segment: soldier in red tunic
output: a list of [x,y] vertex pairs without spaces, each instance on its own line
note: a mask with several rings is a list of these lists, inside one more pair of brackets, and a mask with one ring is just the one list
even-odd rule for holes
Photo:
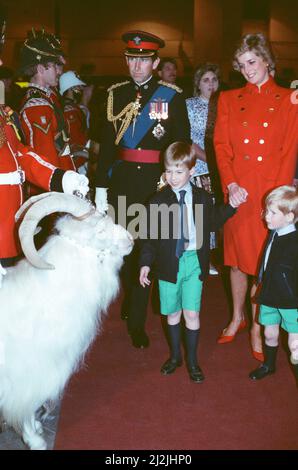
[[[0,288],[1,286],[2,275],[6,273],[3,267],[12,265],[16,260],[20,254],[20,247],[18,241],[15,219],[15,214],[23,202],[23,196],[22,185],[26,179],[47,191],[51,190],[62,191],[69,193],[78,190],[85,195],[88,190],[88,180],[87,178],[72,171],[64,171],[49,163],[44,156],[42,157],[34,152],[32,148],[23,145],[20,140],[19,135],[13,117],[13,111],[5,105],[0,105],[0,203],[1,207],[0,216]],[[5,20],[0,10],[0,25],[1,37],[0,44],[3,45],[4,41]],[[0,59],[0,65],[3,63]]]
[[[277,86],[269,72],[274,68],[273,58],[263,34],[248,34],[243,39],[235,54],[234,68],[242,73],[247,82],[244,88],[222,92],[219,98],[214,140],[218,167],[224,192],[235,203],[246,200],[246,203],[241,205],[234,218],[228,221],[224,228],[224,263],[231,267],[231,281],[233,300],[233,317],[231,322],[218,339],[218,343],[227,343],[234,339],[237,332],[246,326],[244,315],[246,294],[248,287],[248,276],[256,276],[261,253],[267,234],[261,215],[265,195],[276,187],[293,183],[296,165],[298,141],[298,123],[297,118],[298,108],[291,96],[291,91]],[[251,332],[251,343],[254,358],[263,361],[260,327],[255,319],[256,305],[252,304],[253,324]],[[256,290],[254,282],[251,293],[252,297]]]
[[44,154],[48,162],[64,170],[75,170],[75,168],[70,151],[69,140],[67,129],[62,110],[57,102],[57,98],[55,93],[51,87],[57,86],[59,75],[58,67],[61,62],[61,56],[51,39],[51,36],[43,31],[32,31],[32,33],[26,40],[21,50],[20,59],[20,68],[25,75],[31,78],[20,113],[21,123],[25,136],[25,142],[37,151]]
[[85,114],[79,105],[82,95],[82,88],[86,86],[86,85],[77,75],[74,71],[67,71],[60,76],[59,81],[59,89],[60,93],[63,97],[63,105],[64,117],[67,124],[68,131],[70,138],[70,145],[75,165],[78,171],[85,173],[89,155],[86,147],[88,139],[86,116]]

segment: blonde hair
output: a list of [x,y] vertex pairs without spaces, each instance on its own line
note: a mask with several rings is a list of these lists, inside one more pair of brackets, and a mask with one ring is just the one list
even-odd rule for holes
[[173,142],[165,151],[163,157],[164,166],[170,165],[174,165],[178,166],[184,164],[190,169],[194,167],[196,162],[196,154],[191,144],[184,142]]
[[293,223],[296,223],[298,220],[298,188],[293,186],[284,185],[277,188],[270,192],[266,197],[265,202],[266,208],[274,203],[275,203],[280,211],[285,215],[291,212],[294,214],[294,218]]
[[238,60],[239,56],[247,52],[254,52],[258,56],[262,58],[266,63],[268,67],[268,72],[269,72],[275,69],[275,62],[273,54],[269,44],[265,36],[261,33],[257,33],[255,34],[248,34],[242,37],[241,41],[238,46],[234,54],[233,63],[233,67],[236,71],[240,71],[240,68]]

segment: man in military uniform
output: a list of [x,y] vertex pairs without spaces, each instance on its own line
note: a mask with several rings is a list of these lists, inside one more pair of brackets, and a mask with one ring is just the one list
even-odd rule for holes
[[59,76],[58,67],[61,62],[61,50],[58,49],[53,41],[52,35],[43,31],[33,31],[25,41],[20,54],[20,68],[23,73],[31,79],[29,86],[25,95],[20,114],[22,128],[25,135],[25,142],[39,152],[45,155],[48,162],[59,168],[66,170],[76,170],[70,153],[69,140],[67,129],[62,110],[57,101],[56,95],[52,88],[57,86]]
[[[13,118],[13,111],[8,107],[1,104],[0,107],[0,204],[1,208],[0,215],[0,288],[2,281],[2,276],[5,275],[5,267],[13,265],[18,258],[21,252],[19,244],[16,224],[15,219],[15,214],[23,202],[23,194],[22,190],[24,181],[27,180],[41,187],[45,190],[63,191],[70,194],[76,189],[85,195],[88,190],[88,180],[84,175],[79,175],[73,171],[64,171],[47,162],[45,158],[35,153],[30,147],[26,146],[21,143],[19,134]],[[0,6],[0,53],[4,42],[5,21],[3,13]],[[2,62],[0,58],[0,66]]]
[[82,97],[82,90],[86,85],[74,71],[69,70],[61,75],[59,79],[59,90],[63,100],[63,110],[64,116],[67,126],[70,139],[70,147],[72,152],[75,165],[78,171],[82,174],[86,174],[87,172],[89,152],[86,147],[88,140],[87,124],[86,115],[79,105]]
[[[108,90],[107,113],[107,121],[103,131],[96,180],[96,203],[104,204],[108,188],[109,201],[116,210],[118,206],[119,196],[125,196],[127,209],[133,203],[145,204],[147,200],[156,190],[161,175],[160,152],[174,141],[190,141],[190,130],[185,102],[180,89],[175,85],[157,80],[152,74],[159,64],[158,51],[164,45],[164,41],[155,35],[141,31],[130,31],[121,36],[127,46],[125,51],[126,61],[130,75],[130,80],[112,85]],[[122,308],[122,318],[128,313],[128,327],[134,347],[148,347],[149,340],[145,332],[145,321],[149,292],[148,288],[142,288],[138,282],[138,242],[135,249],[125,262],[123,273],[123,284],[125,296]]]

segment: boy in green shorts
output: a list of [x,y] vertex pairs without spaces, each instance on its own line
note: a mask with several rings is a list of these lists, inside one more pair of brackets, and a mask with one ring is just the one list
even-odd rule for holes
[[264,350],[265,360],[261,366],[250,373],[249,377],[253,380],[259,380],[275,372],[276,357],[278,346],[279,331],[280,325],[288,334],[288,343],[291,354],[290,359],[293,365],[296,378],[298,381],[298,232],[294,224],[298,221],[298,189],[293,186],[281,186],[270,192],[265,201],[265,220],[268,227],[271,231],[263,257],[258,278],[259,284],[259,292],[255,300],[260,304],[259,322],[265,326],[265,346]]
[[201,383],[204,379],[203,373],[197,362],[197,350],[199,339],[200,325],[199,316],[201,300],[202,284],[209,272],[210,232],[215,231],[230,217],[235,213],[235,208],[228,204],[217,207],[213,205],[212,197],[206,191],[191,184],[190,179],[193,174],[197,156],[189,144],[181,142],[175,142],[168,147],[164,154],[164,161],[166,185],[151,198],[148,207],[148,217],[147,230],[149,235],[147,239],[142,241],[140,259],[140,284],[144,287],[150,284],[149,273],[154,264],[155,274],[159,282],[161,313],[167,316],[168,330],[170,342],[170,357],[161,368],[161,374],[168,375],[172,373],[182,364],[182,359],[180,347],[181,340],[180,323],[182,312],[185,320],[187,367],[190,379],[196,383]]

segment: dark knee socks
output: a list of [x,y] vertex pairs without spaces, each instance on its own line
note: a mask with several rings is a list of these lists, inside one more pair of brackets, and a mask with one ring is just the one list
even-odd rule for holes
[[275,371],[276,359],[277,354],[278,346],[268,346],[266,343],[264,346],[264,353],[265,359],[264,363],[267,367],[268,365],[269,370]]
[[180,327],[180,323],[179,323],[175,325],[169,325],[168,323],[168,329],[170,345],[171,355],[171,359],[176,359],[174,360],[180,361],[181,359],[181,351],[180,346],[181,340]]
[[189,367],[197,366],[197,351],[199,339],[199,335],[200,331],[199,329],[195,330],[191,330],[186,327],[185,330],[185,335],[187,354],[187,363]]

